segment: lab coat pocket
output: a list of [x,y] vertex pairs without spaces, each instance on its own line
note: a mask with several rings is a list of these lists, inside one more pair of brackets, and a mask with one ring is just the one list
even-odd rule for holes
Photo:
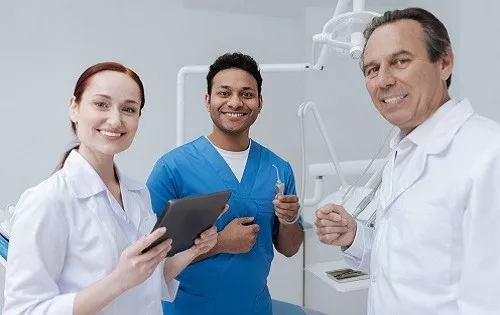
[[198,295],[190,294],[182,290],[179,290],[174,301],[175,313],[181,315],[210,315],[214,314],[215,306],[215,299]]
[[262,292],[255,298],[254,309],[253,315],[271,315],[272,313],[272,306],[271,299],[267,286],[266,286]]

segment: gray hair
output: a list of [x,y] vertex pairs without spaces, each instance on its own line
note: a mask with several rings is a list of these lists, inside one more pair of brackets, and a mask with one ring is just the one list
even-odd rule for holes
[[[419,22],[423,31],[423,38],[426,42],[428,55],[431,62],[435,62],[447,53],[447,49],[451,48],[451,42],[446,28],[443,23],[430,12],[421,8],[416,8],[412,7],[401,10],[386,11],[382,16],[373,18],[373,20],[367,26],[363,33],[366,40],[365,42],[365,46],[371,36],[376,29],[384,25],[396,22],[403,19],[413,20]],[[449,88],[451,81],[451,73],[450,77],[446,80],[447,88]],[[363,62],[364,50],[360,61]]]

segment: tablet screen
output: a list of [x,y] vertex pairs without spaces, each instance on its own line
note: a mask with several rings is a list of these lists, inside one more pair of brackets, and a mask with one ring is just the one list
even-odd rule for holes
[[219,192],[171,200],[167,204],[163,212],[152,231],[160,227],[166,227],[166,233],[142,252],[145,252],[169,238],[172,238],[172,248],[167,256],[172,256],[179,252],[189,249],[194,243],[194,240],[204,231],[213,226],[225,207],[231,195],[231,189]]

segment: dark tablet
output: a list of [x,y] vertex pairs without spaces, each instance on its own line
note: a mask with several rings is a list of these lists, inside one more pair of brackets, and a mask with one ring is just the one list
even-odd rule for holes
[[142,252],[145,252],[169,238],[172,238],[172,247],[167,256],[172,256],[179,252],[189,249],[194,243],[194,240],[204,231],[213,226],[215,222],[224,209],[231,195],[231,190],[227,190],[210,194],[202,195],[171,200],[168,202],[162,214],[155,225],[152,231],[162,227],[166,227],[166,233]]

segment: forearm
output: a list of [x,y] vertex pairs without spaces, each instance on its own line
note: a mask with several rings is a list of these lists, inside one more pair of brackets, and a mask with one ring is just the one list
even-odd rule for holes
[[284,224],[280,224],[278,234],[275,240],[275,246],[276,250],[285,256],[290,257],[297,253],[302,243],[304,237],[304,233],[302,228],[299,223],[295,223],[290,225]]
[[101,310],[120,295],[126,290],[121,282],[120,277],[113,272],[95,283],[77,293],[75,298],[73,315],[80,315],[95,314]]
[[167,283],[177,277],[177,275],[185,269],[188,265],[192,263],[195,258],[197,258],[196,253],[191,249],[189,249],[176,254],[172,257],[167,257],[165,260],[163,273],[165,281]]

